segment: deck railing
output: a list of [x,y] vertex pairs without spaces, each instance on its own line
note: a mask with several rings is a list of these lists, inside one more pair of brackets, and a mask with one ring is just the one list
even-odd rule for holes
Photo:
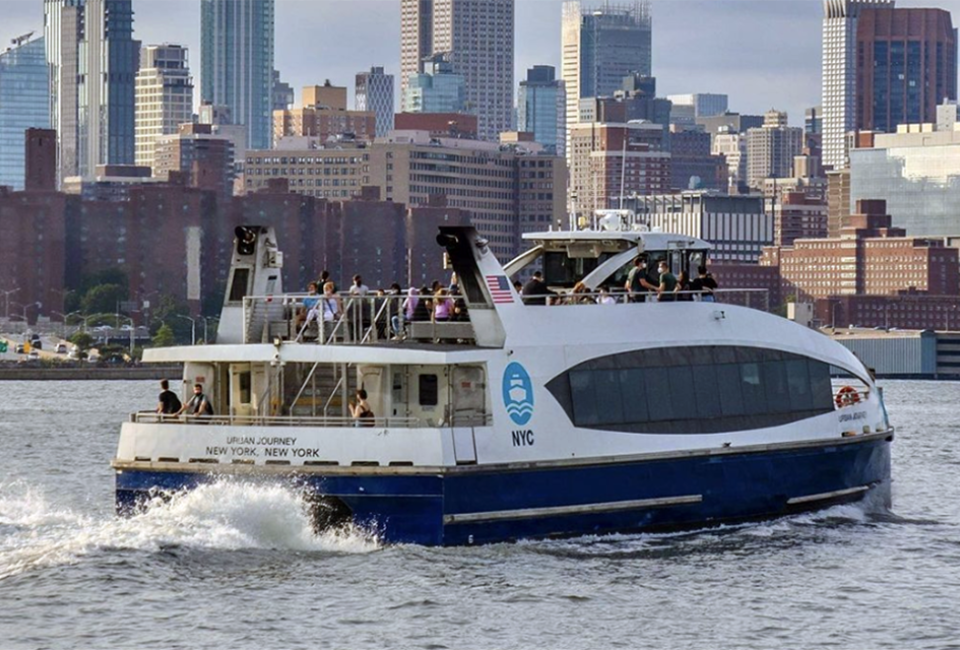
[[379,417],[359,419],[340,416],[295,416],[219,415],[208,416],[182,415],[178,416],[161,414],[151,411],[140,411],[130,415],[131,422],[147,424],[190,424],[230,426],[303,427],[326,428],[343,428],[347,427],[408,429],[415,428],[447,428],[489,426],[492,422],[492,416],[483,415],[455,418],[450,421],[434,421],[413,417]]
[[[312,308],[303,306],[306,298],[325,300],[322,296],[309,296],[305,294],[286,294],[275,296],[244,297],[244,343],[271,342],[278,338],[282,340],[321,344],[374,344],[392,340],[420,340],[424,341],[472,343],[475,337],[469,317],[470,306],[462,296],[448,296],[455,307],[448,320],[436,321],[431,317],[411,322],[406,295],[364,296],[341,294],[333,298],[337,306],[335,315],[331,318],[321,301]],[[640,303],[673,304],[693,301],[742,306],[763,311],[770,311],[769,291],[762,289],[716,289],[711,294],[694,291],[671,292],[661,299],[654,293],[632,295],[623,291],[576,293],[568,290],[553,293],[547,296],[527,296],[527,306],[536,307],[531,301],[545,301],[548,307],[576,305],[610,306]],[[434,296],[416,296],[417,300],[432,303]]]

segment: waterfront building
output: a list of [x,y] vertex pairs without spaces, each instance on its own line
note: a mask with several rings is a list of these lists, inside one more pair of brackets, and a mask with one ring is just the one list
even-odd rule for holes
[[520,88],[518,96],[518,122],[517,127],[519,131],[533,133],[535,141],[541,144],[549,151],[561,156],[565,156],[566,124],[566,95],[564,81],[556,79],[556,70],[553,66],[538,65],[528,70],[526,79],[520,82]]
[[749,129],[746,134],[747,164],[747,186],[753,189],[762,189],[765,178],[788,178],[792,176],[794,158],[802,152],[803,129],[787,126],[787,113],[773,110],[766,113],[763,127]]
[[617,3],[605,2],[595,7],[576,1],[565,2],[563,6],[562,27],[562,75],[567,95],[566,119],[568,132],[579,120],[580,99],[609,96],[620,88],[624,78],[631,75],[652,76],[652,21],[649,0],[635,0]]
[[850,203],[865,199],[883,199],[895,226],[905,229],[909,236],[960,235],[960,221],[957,216],[957,206],[960,202],[960,131],[952,129],[948,131],[936,131],[933,124],[900,126],[897,134],[874,134],[862,137],[857,144],[864,145],[850,150],[849,187]]
[[466,79],[463,75],[455,72],[453,65],[444,54],[432,56],[422,62],[422,71],[410,76],[403,94],[402,111],[406,113],[454,113],[465,112],[467,107]]
[[405,96],[413,76],[421,71],[420,64],[425,58],[445,52],[455,73],[462,75],[465,81],[465,100],[468,111],[477,115],[481,139],[496,141],[500,132],[510,130],[513,121],[514,51],[515,46],[514,27],[515,0],[401,0],[401,60],[402,90]]
[[29,128],[26,132],[24,187],[25,191],[56,191],[58,178],[57,171],[57,143],[56,132],[51,129],[43,129]]
[[181,124],[192,122],[193,110],[193,81],[189,69],[187,48],[174,44],[146,46],[141,53],[141,64],[136,80],[136,165],[154,167],[154,154],[158,137],[176,134]]
[[376,117],[376,137],[385,136],[394,126],[394,76],[385,74],[383,66],[374,66],[367,72],[357,73],[355,83],[355,107],[358,112],[373,112]]
[[800,191],[786,191],[774,199],[774,245],[783,247],[790,246],[798,239],[819,239],[827,237],[827,206],[825,202]]
[[464,138],[470,140],[477,140],[477,116],[465,113],[404,113],[394,115],[394,129],[400,131],[426,131],[435,137]]
[[883,200],[862,200],[857,202],[856,213],[848,217],[837,238],[795,239],[792,246],[774,247],[764,250],[761,264],[780,267],[783,295],[795,295],[803,301],[845,295],[897,295],[904,290],[937,295],[956,296],[960,290],[960,250],[950,246],[943,237],[933,238],[909,237],[902,228],[893,227],[891,216],[887,214]]
[[957,99],[957,38],[949,13],[941,9],[896,8],[891,0],[825,0],[823,30],[823,165],[838,169],[848,165],[848,133],[855,131],[893,132],[899,124],[935,121],[936,107],[943,99]]
[[201,100],[213,105],[229,107],[234,123],[246,126],[248,147],[261,149],[271,146],[271,126],[273,102],[274,44],[274,0],[201,0]]
[[633,210],[639,220],[652,228],[702,239],[711,243],[710,260],[719,263],[757,263],[764,247],[769,246],[774,240],[773,216],[765,208],[763,199],[760,195],[734,196],[702,192],[681,192],[683,193],[632,197],[626,201],[624,207]]
[[47,129],[50,125],[50,102],[48,69],[46,61],[44,37],[31,40],[15,39],[15,45],[0,54],[0,186],[9,186],[16,190],[24,190],[26,165],[25,156],[25,134],[28,129]]

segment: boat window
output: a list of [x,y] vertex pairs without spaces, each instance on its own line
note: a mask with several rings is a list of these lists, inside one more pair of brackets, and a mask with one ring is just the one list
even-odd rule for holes
[[247,404],[251,403],[251,372],[247,371],[248,372],[242,372],[237,374],[238,382],[239,397],[240,403]]
[[546,252],[543,257],[543,265],[544,281],[548,286],[565,287],[572,287],[613,255],[612,253],[602,253],[597,257],[569,257],[565,251],[560,252]]
[[229,294],[229,301],[234,302],[242,301],[247,294],[250,269],[244,268],[236,268],[233,272],[232,282]]
[[432,374],[419,375],[418,393],[419,395],[419,406],[436,406],[439,401],[439,387],[437,375]]
[[633,351],[586,361],[551,380],[547,387],[577,427],[643,433],[714,433],[776,426],[834,411],[828,364],[805,357],[781,351],[729,346],[692,346],[685,348],[669,348]]

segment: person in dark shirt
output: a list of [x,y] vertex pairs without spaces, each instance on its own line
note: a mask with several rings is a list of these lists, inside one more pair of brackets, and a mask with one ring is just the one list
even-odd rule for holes
[[698,267],[698,277],[692,280],[691,285],[691,290],[701,292],[701,300],[707,302],[714,302],[715,298],[713,290],[718,288],[718,284],[711,274],[707,271],[706,267],[702,265]]
[[198,383],[194,385],[194,396],[183,406],[178,414],[185,412],[189,415],[196,416],[208,416],[213,415],[213,409],[208,399],[203,393],[203,386]]
[[543,276],[540,271],[536,271],[528,282],[523,286],[522,293],[523,302],[528,305],[546,305],[548,297],[555,294],[549,289],[543,280]]
[[675,301],[675,297],[674,292],[677,285],[677,279],[670,271],[668,263],[663,259],[658,266],[660,276],[660,280],[658,292],[658,302],[668,302]]
[[180,412],[182,405],[179,399],[175,393],[169,390],[169,380],[163,379],[160,383],[162,391],[159,396],[159,401],[157,409],[157,413],[163,415],[174,415]]

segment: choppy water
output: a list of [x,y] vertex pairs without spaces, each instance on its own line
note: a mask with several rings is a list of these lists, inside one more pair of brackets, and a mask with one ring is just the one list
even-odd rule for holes
[[748,525],[677,535],[631,535],[447,549],[381,545],[362,533],[320,536],[312,534],[297,496],[282,489],[228,482],[205,487],[135,519],[118,519],[113,515],[111,459],[119,425],[128,411],[154,402],[154,382],[0,383],[0,650],[52,648],[711,648],[960,649],[960,416],[955,410],[960,384],[889,381],[885,390],[891,418],[899,428],[894,450],[893,513],[874,503]]

